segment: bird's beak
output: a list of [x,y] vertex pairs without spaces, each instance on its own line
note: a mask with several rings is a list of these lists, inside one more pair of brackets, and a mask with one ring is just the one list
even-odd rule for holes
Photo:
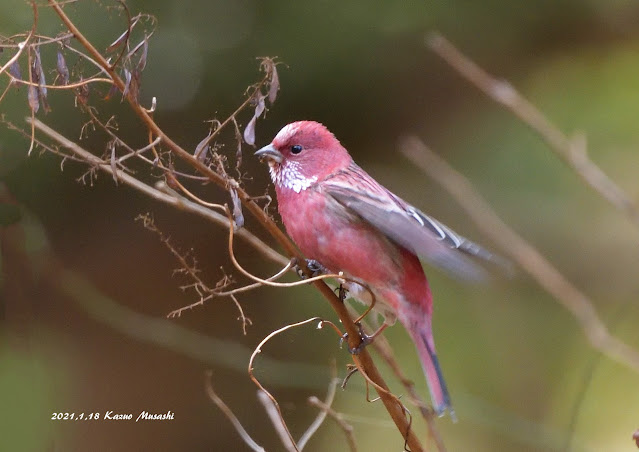
[[269,159],[277,163],[281,163],[283,159],[282,153],[275,148],[274,148],[272,144],[268,144],[270,145],[265,146],[257,151],[256,151],[254,155],[263,158]]

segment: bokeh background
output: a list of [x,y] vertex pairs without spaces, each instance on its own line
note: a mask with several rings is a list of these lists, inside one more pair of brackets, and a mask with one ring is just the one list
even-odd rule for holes
[[[239,0],[127,1],[130,10],[153,13],[159,20],[142,80],[142,103],[158,96],[157,120],[174,139],[190,150],[207,134],[206,119],[227,117],[242,101],[245,88],[260,78],[256,56],[279,56],[281,89],[278,100],[257,127],[257,145],[266,144],[287,121],[312,118],[327,125],[367,171],[408,201],[476,241],[493,247],[445,192],[402,157],[396,146],[400,135],[417,134],[473,182],[507,223],[529,240],[596,303],[597,310],[613,334],[638,349],[639,230],[579,180],[534,133],[463,80],[423,45],[426,31],[439,30],[488,71],[509,80],[566,133],[586,132],[591,157],[636,199],[639,192],[639,5],[631,0],[491,1],[469,2],[330,0],[311,2]],[[183,250],[193,249],[205,278],[213,283],[232,268],[226,253],[226,233],[201,220],[158,204],[102,175],[89,186],[76,181],[86,169],[50,155],[26,155],[28,141],[4,126],[0,128],[0,176],[2,183],[3,216],[0,285],[0,450],[249,450],[204,393],[204,371],[212,369],[214,387],[257,441],[271,451],[281,448],[246,373],[248,354],[267,333],[283,325],[317,315],[336,320],[326,302],[312,288],[258,290],[239,297],[253,323],[244,336],[231,301],[216,300],[168,321],[167,312],[197,300],[172,273],[177,263],[155,236],[133,220],[139,213],[152,212],[158,226]],[[639,427],[639,379],[636,372],[593,351],[572,315],[523,274],[491,286],[466,286],[428,268],[435,299],[434,329],[440,357],[460,422],[445,417],[437,422],[450,451],[632,451],[632,432]],[[294,434],[300,436],[317,412],[305,402],[310,395],[324,396],[333,358],[342,377],[349,358],[331,332],[305,327],[271,341],[258,361],[257,373],[278,398]],[[346,391],[338,391],[334,406],[353,424],[360,450],[401,450],[402,441],[380,405],[366,403],[360,377],[354,376]],[[102,50],[121,33],[123,20],[110,2],[81,1],[65,8]],[[52,421],[54,412],[107,412],[126,413],[173,411],[175,420],[162,422]],[[49,94],[53,112],[38,117],[75,140],[84,119],[68,94]],[[400,325],[386,331],[402,365],[425,397],[428,393],[413,348]],[[6,36],[31,28],[31,8],[23,1],[0,2],[0,33]],[[340,430],[328,420],[306,450],[346,450]],[[28,113],[25,89],[12,91],[0,104],[0,112],[17,123]],[[251,193],[262,194],[270,181],[246,145],[244,164],[252,178],[246,185]],[[120,133],[136,146],[145,141],[140,124],[121,108]],[[266,276],[276,268],[240,244],[237,252],[246,265]],[[39,32],[51,35],[63,30],[50,10],[41,7]],[[208,186],[208,200],[226,202],[227,194]],[[54,72],[55,52],[44,50],[42,63]],[[403,392],[397,380],[381,365],[393,389]],[[418,418],[413,426],[425,439],[426,429]],[[80,142],[88,147],[100,145],[91,137]],[[120,111],[117,98],[104,110]],[[231,138],[221,151],[235,152]],[[6,49],[0,56],[2,64],[13,54]],[[247,226],[265,237],[248,217]],[[53,254],[60,273],[50,268]]]

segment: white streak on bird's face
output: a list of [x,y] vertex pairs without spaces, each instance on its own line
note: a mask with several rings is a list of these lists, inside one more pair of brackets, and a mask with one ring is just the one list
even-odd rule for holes
[[272,181],[277,186],[281,188],[287,188],[299,193],[317,182],[317,176],[305,177],[300,171],[299,162],[289,160],[285,160],[282,164],[272,161],[269,162],[269,169]]

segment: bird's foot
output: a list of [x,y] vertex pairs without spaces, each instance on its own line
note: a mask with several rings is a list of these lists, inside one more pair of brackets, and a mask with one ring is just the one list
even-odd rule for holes
[[[306,259],[306,266],[311,273],[311,277],[315,277],[323,274],[328,273],[327,269],[320,263],[316,260],[312,259]],[[306,275],[298,263],[297,258],[293,258],[292,265],[295,270],[298,274],[301,279],[307,279]]]
[[349,291],[348,290],[344,285],[345,284],[340,284],[335,290],[336,294],[337,294],[340,301],[344,302],[347,296]]
[[[357,347],[353,348],[348,346],[348,352],[354,355],[357,355],[367,346],[372,343],[377,333],[371,335],[367,335],[364,331],[361,322],[356,322],[355,324],[357,328],[360,339],[360,343]],[[348,333],[345,333],[340,340],[340,348],[345,341],[348,344]]]

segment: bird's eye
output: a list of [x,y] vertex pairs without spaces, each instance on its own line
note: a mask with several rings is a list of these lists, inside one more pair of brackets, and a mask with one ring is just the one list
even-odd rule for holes
[[291,146],[291,153],[294,154],[298,154],[303,151],[301,150],[303,149],[301,145],[295,145]]

